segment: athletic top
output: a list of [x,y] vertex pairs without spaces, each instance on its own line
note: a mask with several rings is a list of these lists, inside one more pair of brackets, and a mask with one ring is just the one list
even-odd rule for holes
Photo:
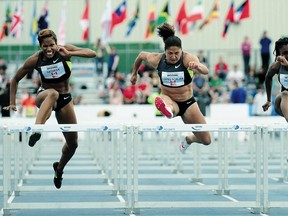
[[65,80],[70,79],[69,78],[71,74],[71,65],[72,67],[71,61],[67,61],[61,56],[59,52],[56,52],[53,58],[43,61],[44,54],[42,50],[39,54],[39,57],[36,64],[35,68],[39,73],[41,77],[42,82],[47,83],[54,83],[61,82]]
[[279,82],[281,85],[281,92],[285,90],[288,90],[288,69],[285,67],[281,65],[278,72],[278,78]]
[[183,63],[183,52],[182,55],[178,62],[175,64],[171,64],[167,63],[165,59],[167,55],[163,54],[157,68],[160,81],[163,86],[177,88],[177,87],[181,87],[189,84],[192,82],[193,72],[192,75],[191,75]]

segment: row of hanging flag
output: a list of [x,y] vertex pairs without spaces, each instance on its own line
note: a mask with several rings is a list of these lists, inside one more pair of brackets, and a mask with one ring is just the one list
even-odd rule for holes
[[[186,10],[186,0],[183,0],[180,6],[174,22],[175,27],[178,32],[183,35],[186,35],[198,28],[200,30],[210,23],[214,20],[219,18],[219,0],[215,0],[209,13],[204,18],[204,11],[203,0],[199,0],[188,14]],[[100,22],[102,30],[102,41],[107,43],[112,34],[115,27],[127,20],[127,30],[124,35],[128,38],[139,21],[140,17],[140,0],[137,3],[136,8],[130,17],[127,16],[127,0],[124,0],[112,11],[111,0],[107,0]],[[23,28],[24,20],[23,0],[19,0],[14,12],[13,15],[9,4],[7,6],[5,19],[0,34],[0,41],[9,35],[20,39]],[[222,37],[225,38],[231,25],[237,24],[244,19],[250,17],[250,0],[244,0],[242,4],[237,8],[234,8],[234,0],[232,0],[227,12],[224,22]],[[151,38],[155,33],[156,27],[170,20],[171,16],[169,8],[169,0],[167,0],[164,5],[162,10],[156,15],[156,9],[155,0],[152,4],[149,11],[146,29],[144,38],[147,39]],[[34,0],[33,10],[30,34],[32,39],[32,44],[35,45],[38,32],[42,29],[48,28],[49,24],[47,20],[48,14],[48,0],[46,1],[39,17],[37,19],[37,2]],[[80,25],[83,31],[82,36],[82,41],[88,41],[89,37],[90,23],[90,7],[89,0],[85,0],[85,5],[80,20]],[[61,8],[61,12],[58,33],[58,44],[65,44],[66,32],[66,0],[65,0]]]

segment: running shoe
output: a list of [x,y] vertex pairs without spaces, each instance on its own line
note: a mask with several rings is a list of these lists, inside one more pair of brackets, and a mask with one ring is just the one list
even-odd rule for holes
[[29,139],[29,146],[32,147],[36,144],[36,143],[41,137],[41,133],[37,132],[36,132],[32,134]]
[[53,164],[53,168],[55,173],[54,178],[54,184],[57,189],[60,189],[61,187],[63,178],[62,177],[63,172],[59,172],[57,169],[59,162],[54,162]]
[[187,148],[191,145],[187,143],[186,139],[185,137],[181,143],[180,142],[179,149],[182,154],[186,154],[185,153],[187,149]]
[[155,100],[155,105],[158,110],[165,116],[170,119],[171,118],[173,118],[173,114],[171,108],[167,106],[166,105],[164,101],[161,97],[156,97]]

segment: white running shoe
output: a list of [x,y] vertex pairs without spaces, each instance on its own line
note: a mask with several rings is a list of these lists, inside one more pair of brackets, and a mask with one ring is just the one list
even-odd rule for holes
[[184,138],[184,140],[180,143],[179,148],[179,149],[182,154],[186,154],[185,153],[187,149],[187,148],[191,145],[186,142],[186,138]]

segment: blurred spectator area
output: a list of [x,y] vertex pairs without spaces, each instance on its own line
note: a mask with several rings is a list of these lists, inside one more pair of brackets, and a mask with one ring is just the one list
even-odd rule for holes
[[[158,44],[130,44],[112,44],[117,50],[120,56],[119,72],[121,76],[116,79],[124,97],[123,104],[146,104],[148,96],[158,91],[158,77],[157,72],[147,65],[143,63],[139,69],[139,77],[135,91],[130,91],[133,100],[127,101],[125,97],[130,84],[130,78],[132,66],[135,59],[142,50],[154,52],[163,52],[163,48]],[[95,68],[95,59],[77,58],[72,58],[71,92],[73,96],[79,98],[77,104],[109,104],[110,85],[115,82],[114,78],[106,78],[107,72],[107,55],[104,67],[103,74],[97,74]],[[240,49],[212,49],[203,51],[207,59],[210,75],[204,78],[208,80],[208,94],[212,104],[221,103],[230,103],[230,95],[231,89],[227,85],[226,81],[219,83],[214,80],[214,66],[218,60],[222,55],[231,68],[235,64],[239,65],[240,70],[243,70],[242,65],[242,55]],[[257,91],[259,85],[263,84],[263,78],[265,74],[261,75],[260,71],[261,67],[260,54],[258,49],[253,49],[251,59],[251,71],[245,77],[242,84],[247,91],[247,103],[253,106],[253,99]],[[26,47],[22,46],[8,47],[2,46],[0,52],[0,56],[4,57],[7,63],[7,72],[11,78],[22,64],[25,59],[39,47]],[[27,89],[35,94],[39,86],[39,78],[35,72],[32,77],[21,80],[17,96],[18,102],[19,105],[23,89]],[[272,97],[280,91],[276,81],[273,85]],[[184,50],[196,55],[198,54],[198,50]],[[209,109],[209,103],[206,108]],[[83,44],[83,47],[88,46]]]
[[[121,72],[126,74],[131,72],[131,68],[134,61],[140,51],[159,52],[163,52],[163,47],[161,47],[161,43],[150,43],[120,43],[108,44],[111,46],[115,47],[120,57],[120,61],[118,70]],[[214,72],[214,66],[218,60],[219,56],[223,56],[226,62],[231,66],[237,64],[241,66],[240,68],[243,72],[242,63],[242,55],[240,47],[239,49],[211,49],[203,50],[206,58],[207,63],[210,73]],[[24,60],[28,57],[33,53],[38,50],[38,46],[26,45],[9,45],[1,45],[0,54],[6,61],[8,63],[12,63],[18,65],[22,64]],[[251,50],[251,55],[250,64],[255,66],[257,68],[261,67],[260,50],[257,48]],[[73,63],[77,63],[95,62],[95,59],[90,59],[73,57],[72,59]],[[188,52],[192,54],[198,55],[199,50],[184,49]],[[85,44],[74,44],[80,47],[88,47],[94,49],[92,44],[89,45]],[[104,57],[107,62],[107,52]]]

